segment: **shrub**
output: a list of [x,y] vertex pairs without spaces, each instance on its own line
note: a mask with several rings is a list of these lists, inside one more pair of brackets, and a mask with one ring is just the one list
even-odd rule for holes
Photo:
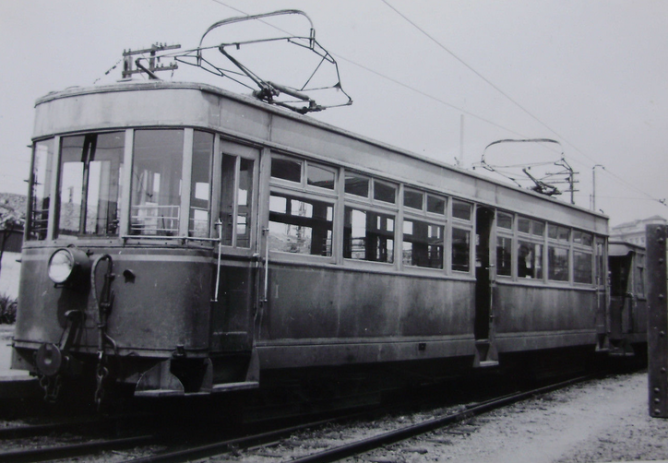
[[17,300],[12,298],[5,294],[0,294],[0,323],[11,324],[15,322],[16,318],[17,304]]

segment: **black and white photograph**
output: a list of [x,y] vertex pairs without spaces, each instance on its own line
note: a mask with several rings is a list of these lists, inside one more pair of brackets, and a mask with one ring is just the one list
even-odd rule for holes
[[668,3],[662,0],[316,0],[0,0],[0,38],[4,46],[0,86],[0,437],[0,462],[132,462],[563,463],[668,461],[668,79]]

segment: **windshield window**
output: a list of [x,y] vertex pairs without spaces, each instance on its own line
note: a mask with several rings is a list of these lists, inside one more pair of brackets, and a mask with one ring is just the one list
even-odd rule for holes
[[34,240],[42,240],[46,239],[49,211],[51,184],[51,178],[53,166],[54,150],[54,140],[50,139],[44,141],[36,142],[34,150],[34,155],[33,170],[31,180],[31,210],[29,222],[29,229],[28,238]]
[[184,140],[184,130],[136,130],[134,141],[134,154],[132,172],[132,200],[130,233],[136,235],[178,236],[181,213],[181,186]]
[[88,235],[99,236],[117,236],[120,216],[120,180],[122,176],[124,145],[124,132],[92,134],[62,138],[61,144],[59,194],[58,199],[59,209],[57,237]]
[[214,138],[213,134],[198,131],[194,131],[190,201],[190,211],[189,236],[198,237],[208,237],[210,226],[210,206],[211,186],[210,181]]

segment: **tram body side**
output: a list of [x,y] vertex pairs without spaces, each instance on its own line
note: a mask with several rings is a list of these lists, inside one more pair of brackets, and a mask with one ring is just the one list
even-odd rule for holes
[[[51,182],[46,207],[40,207],[32,190],[32,225],[24,245],[19,308],[14,341],[13,368],[29,369],[42,377],[55,370],[55,374],[75,374],[98,363],[103,355],[116,380],[137,385],[137,395],[158,396],[196,392],[225,392],[259,387],[264,372],[357,365],[364,368],[425,360],[440,362],[447,371],[448,359],[463,359],[467,365],[498,364],[498,354],[572,347],[605,348],[605,283],[592,275],[589,283],[547,280],[548,252],[583,253],[593,267],[606,256],[591,246],[579,250],[572,239],[553,242],[544,229],[542,236],[496,230],[499,211],[544,224],[554,220],[569,230],[605,241],[607,218],[451,169],[282,111],[211,88],[184,84],[152,83],[65,92],[38,101],[35,143],[55,139],[49,172]],[[119,172],[116,227],[101,233],[62,233],[66,177],[62,174],[73,137],[81,135],[81,151],[92,150],[88,133],[116,133],[126,143],[118,148]],[[138,165],[167,185],[168,175],[157,158],[139,164],[141,130],[160,140],[158,131],[181,131],[183,177],[171,180],[193,194],[179,196],[167,207],[181,211],[171,232],[159,231],[152,215],[156,201],[137,202],[138,192],[148,196],[148,174],[140,177]],[[106,255],[92,279],[55,285],[48,277],[50,259],[58,249],[77,249],[92,262]],[[271,248],[270,240],[276,223],[328,236],[319,255]],[[531,277],[519,270],[516,256],[506,276],[494,270],[502,258],[496,241],[505,233],[512,244],[529,241],[539,254]],[[382,185],[396,187],[394,202],[378,201],[370,191],[364,199],[344,192],[344,180],[351,171],[380,191]],[[447,206],[439,217],[424,206],[419,213],[402,206],[401,197],[412,188],[425,199],[442,198]],[[197,142],[200,133],[211,133],[208,179],[196,178]],[[442,241],[408,242],[405,222],[438,230]],[[351,216],[366,216],[364,250],[350,250]],[[300,167],[301,183],[271,173],[276,158]],[[410,255],[423,245],[442,260],[432,268],[421,266]],[[294,218],[274,204],[300,204],[303,211],[322,209],[324,216]],[[332,174],[332,185],[311,185],[308,169]],[[470,206],[468,219],[454,216],[455,200]],[[206,221],[201,235],[192,225],[197,207]],[[208,199],[199,198],[196,183],[207,183]],[[485,228],[485,247],[479,248],[474,236]],[[466,254],[456,270],[453,248]],[[47,210],[47,225],[37,234],[36,225]],[[454,229],[468,241],[455,244]],[[387,230],[370,230],[382,219]],[[81,231],[89,224],[79,218]]]

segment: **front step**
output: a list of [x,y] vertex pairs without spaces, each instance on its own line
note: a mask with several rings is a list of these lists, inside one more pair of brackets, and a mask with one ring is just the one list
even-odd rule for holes
[[212,387],[211,393],[229,392],[243,390],[250,390],[259,388],[259,381],[245,381],[243,382],[228,383],[214,384]]
[[498,355],[495,347],[489,339],[480,339],[475,341],[476,349],[473,367],[478,368],[487,368],[499,366]]

